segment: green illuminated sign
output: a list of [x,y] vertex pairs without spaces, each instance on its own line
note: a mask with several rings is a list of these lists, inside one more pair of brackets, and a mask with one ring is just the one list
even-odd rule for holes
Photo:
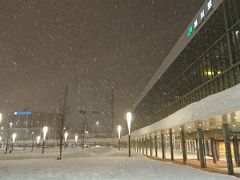
[[193,28],[194,27],[190,26],[188,32],[188,37],[189,35],[190,37],[193,32]]

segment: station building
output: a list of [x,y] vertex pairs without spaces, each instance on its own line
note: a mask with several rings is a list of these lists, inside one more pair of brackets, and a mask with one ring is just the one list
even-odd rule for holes
[[234,174],[234,167],[240,167],[239,152],[240,122],[240,11],[240,0],[207,0],[194,17],[192,21],[172,49],[140,95],[134,106],[133,111],[134,117],[132,127],[133,125],[132,139],[134,146],[138,152],[159,157],[165,159],[175,159],[178,152],[184,164],[190,159],[198,159],[202,168],[207,167],[208,158],[212,160],[214,164],[217,164],[219,159],[224,161],[229,174]]

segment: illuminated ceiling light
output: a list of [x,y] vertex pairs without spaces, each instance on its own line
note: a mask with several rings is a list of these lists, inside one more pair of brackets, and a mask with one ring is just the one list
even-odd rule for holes
[[234,125],[233,123],[233,127],[236,127],[235,123]]
[[188,130],[189,129],[192,127],[188,126]]
[[200,128],[202,125],[203,124],[199,124]]
[[208,131],[210,129],[205,129]]
[[235,115],[234,119],[238,119],[237,115],[236,117]]
[[218,128],[219,129],[221,129],[220,125]]

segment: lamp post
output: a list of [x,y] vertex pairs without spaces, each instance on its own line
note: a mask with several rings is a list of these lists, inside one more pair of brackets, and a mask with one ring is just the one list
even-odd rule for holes
[[78,135],[75,135],[75,139],[76,147],[77,147]]
[[67,141],[68,136],[68,132],[65,132],[64,135],[65,144],[64,149],[66,149]]
[[12,151],[13,151],[15,140],[17,135],[18,134],[14,133],[12,135]]
[[31,152],[33,152],[34,144],[34,132],[32,132],[32,148]]
[[128,132],[129,132],[128,137],[128,141],[129,153],[129,157],[131,157],[131,141],[130,143],[131,136],[130,138],[131,134],[131,128],[132,114],[133,113],[129,112],[127,114],[127,118]]
[[119,142],[118,140],[118,147],[120,151],[120,145],[121,131],[121,126],[119,124],[117,128],[118,132],[118,138]]
[[9,148],[9,144],[10,134],[11,133],[10,130],[12,127],[13,123],[11,121],[9,124],[9,128],[7,128],[6,135],[7,142],[6,143],[5,153],[6,155]]
[[37,149],[39,147],[40,139],[42,137],[38,136],[36,137],[37,143]]
[[45,126],[43,128],[43,141],[42,150],[42,154],[44,154],[45,145],[45,141],[48,130],[48,128],[49,127]]

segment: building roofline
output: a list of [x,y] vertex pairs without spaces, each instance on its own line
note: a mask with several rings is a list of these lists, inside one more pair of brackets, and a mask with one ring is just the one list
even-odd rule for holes
[[[175,44],[164,60],[161,64],[157,71],[154,74],[141,93],[138,97],[137,101],[134,104],[133,110],[138,105],[152,88],[157,82],[164,73],[170,66],[189,43],[208,20],[221,4],[224,0],[207,0],[201,7],[196,14],[189,25],[188,24],[187,28]],[[197,28],[192,32],[191,36],[188,36],[189,31],[189,27],[191,27],[194,23],[194,21],[198,18],[199,20],[199,16],[201,12],[201,11],[207,7],[209,1],[212,1],[213,5],[211,11],[207,14],[205,18]]]

